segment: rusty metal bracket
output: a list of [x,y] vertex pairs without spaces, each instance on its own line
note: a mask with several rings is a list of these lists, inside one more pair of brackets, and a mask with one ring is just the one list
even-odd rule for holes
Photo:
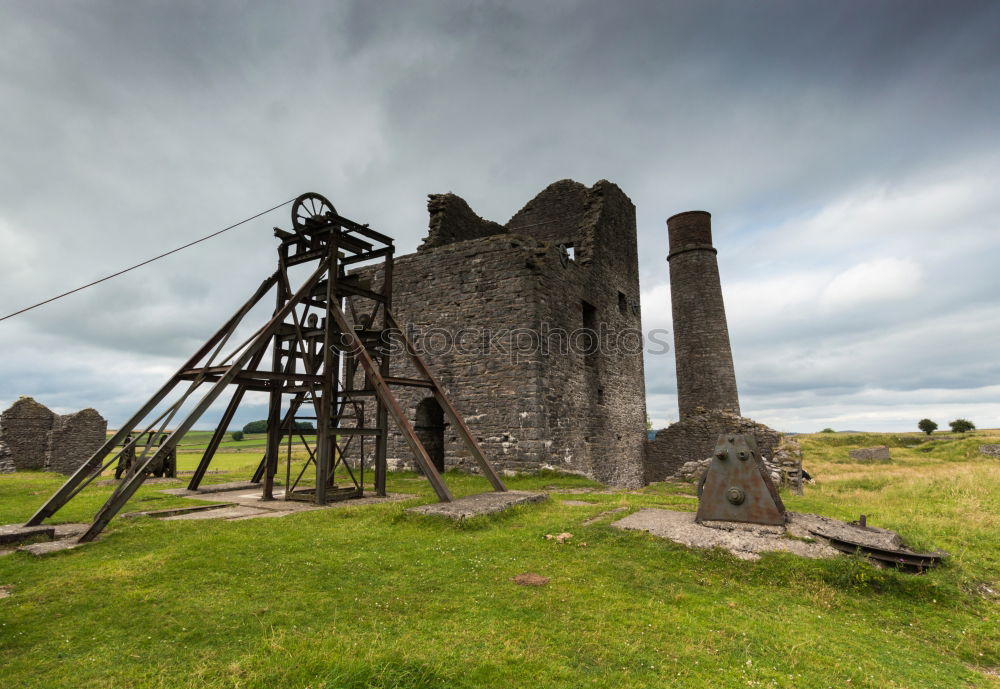
[[696,522],[713,521],[728,521],[772,525],[784,525],[786,520],[785,508],[759,457],[755,441],[752,436],[733,434],[722,434],[719,438],[712,458],[701,485]]

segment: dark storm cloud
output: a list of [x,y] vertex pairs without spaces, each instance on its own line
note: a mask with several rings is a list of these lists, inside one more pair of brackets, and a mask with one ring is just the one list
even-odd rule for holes
[[[0,9],[0,310],[7,312],[170,248],[312,188],[331,196],[340,211],[394,235],[404,252],[415,248],[426,228],[425,194],[454,190],[483,216],[503,222],[549,182],[570,176],[588,184],[605,177],[619,184],[637,204],[646,326],[669,328],[663,218],[690,207],[712,210],[745,409],[768,421],[806,424],[879,405],[869,390],[909,413],[896,391],[963,388],[978,405],[1000,399],[977,394],[997,380],[988,341],[1000,334],[1000,317],[991,307],[997,287],[1000,157],[996,137],[999,6],[991,2],[373,3],[6,2]],[[272,225],[287,224],[284,210],[177,256],[0,325],[0,402],[33,393],[70,408],[93,404],[119,420],[253,291],[273,265]],[[646,358],[651,416],[663,420],[674,414],[672,354]]]

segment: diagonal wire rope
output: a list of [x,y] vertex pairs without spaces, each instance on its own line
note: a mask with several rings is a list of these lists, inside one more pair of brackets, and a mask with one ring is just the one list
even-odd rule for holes
[[141,267],[217,236],[293,202],[296,199],[290,199],[242,220],[222,229],[139,263],[81,286],[1,317],[0,322],[75,293],[96,285]]

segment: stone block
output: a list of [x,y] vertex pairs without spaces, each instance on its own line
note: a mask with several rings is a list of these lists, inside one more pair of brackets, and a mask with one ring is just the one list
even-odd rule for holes
[[890,449],[886,446],[874,446],[874,447],[854,449],[848,452],[850,458],[856,461],[863,462],[886,462],[891,461]]

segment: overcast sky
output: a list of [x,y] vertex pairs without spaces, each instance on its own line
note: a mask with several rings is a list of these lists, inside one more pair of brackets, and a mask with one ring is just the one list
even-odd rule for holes
[[[644,328],[670,328],[665,218],[691,208],[711,211],[744,414],[783,430],[914,430],[917,419],[967,417],[983,428],[1000,424],[1000,2],[773,1],[604,2],[73,2],[5,0],[0,6],[0,312],[5,314],[193,239],[311,189],[326,194],[342,213],[394,236],[405,254],[427,233],[426,194],[453,191],[484,217],[503,223],[542,188],[558,179],[615,181],[637,206]],[[271,226],[289,224],[286,209],[106,284],[0,323],[0,407],[27,393],[62,413],[91,405],[119,424],[253,291],[275,263]],[[647,406],[657,428],[677,418],[673,355],[647,356]]]

